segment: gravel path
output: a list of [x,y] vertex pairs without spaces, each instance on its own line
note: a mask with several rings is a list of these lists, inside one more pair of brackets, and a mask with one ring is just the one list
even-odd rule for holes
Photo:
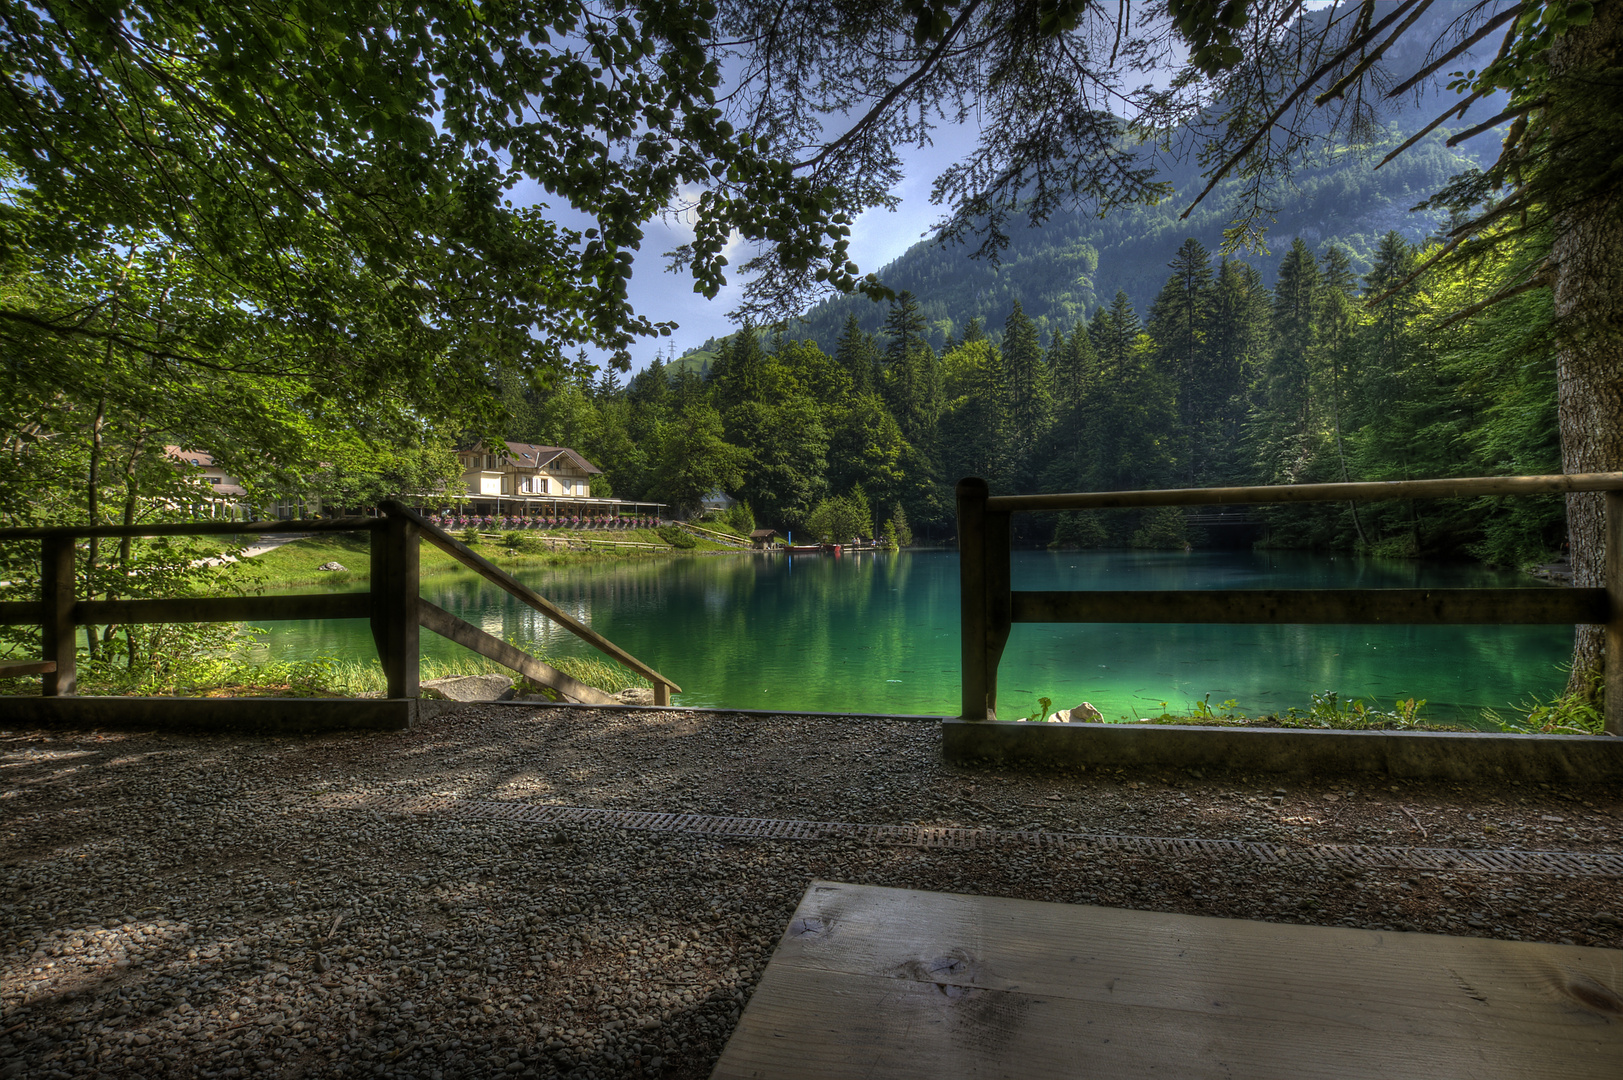
[[853,839],[739,839],[585,823],[501,821],[451,812],[387,813],[341,805],[356,792],[388,803],[434,795],[443,807],[498,802],[763,818],[1271,841],[1620,852],[1620,793],[1514,784],[1471,788],[1362,779],[1317,783],[1184,771],[1034,773],[944,766],[932,722],[484,706],[393,735],[260,738],[0,731],[0,1078],[92,1075],[169,1077],[450,1076],[706,1077],[807,882],[813,878],[1221,916],[1623,947],[1623,884],[1617,878],[1386,870],[1268,862],[1236,853],[1181,857],[1001,844],[959,851]]

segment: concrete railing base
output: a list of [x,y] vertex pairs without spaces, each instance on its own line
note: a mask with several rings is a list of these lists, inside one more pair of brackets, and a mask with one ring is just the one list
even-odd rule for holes
[[140,729],[232,734],[243,733],[311,734],[355,730],[380,731],[408,729],[417,719],[419,701],[411,699],[104,697],[87,696],[0,697],[0,726]]
[[985,761],[1059,767],[1141,767],[1186,768],[1303,775],[1378,774],[1404,778],[1479,781],[1510,779],[1538,781],[1594,782],[1623,780],[1623,737],[1434,732],[1311,730],[1129,724],[1090,724],[946,720],[942,723],[943,756],[949,763],[967,765]]

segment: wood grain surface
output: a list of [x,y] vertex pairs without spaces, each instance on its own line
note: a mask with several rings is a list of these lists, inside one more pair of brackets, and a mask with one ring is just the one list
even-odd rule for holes
[[1623,1065],[1623,950],[1269,923],[817,882],[807,891],[712,1075],[716,1078],[948,1078],[1151,1077],[1307,1080],[1363,1078],[1619,1080]]

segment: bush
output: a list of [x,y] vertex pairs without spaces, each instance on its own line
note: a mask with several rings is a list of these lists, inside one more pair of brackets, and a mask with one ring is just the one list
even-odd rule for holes
[[733,531],[742,536],[746,537],[757,528],[756,520],[751,508],[747,502],[740,502],[726,512],[726,517]]
[[517,530],[513,530],[502,533],[502,542],[507,549],[517,550],[521,548],[526,537],[526,534]]
[[457,538],[466,545],[473,545],[479,541],[480,535],[478,528],[474,525],[470,524],[457,533]]
[[821,501],[813,510],[808,521],[809,529],[819,542],[847,544],[854,538],[863,535],[871,526],[871,520],[866,520],[857,501],[849,497],[836,497]]
[[889,523],[893,529],[897,543],[902,547],[910,546],[913,542],[914,538],[905,513],[900,503],[896,503],[893,508],[893,513]]
[[1184,515],[1180,507],[1168,507],[1151,508],[1141,520],[1140,526],[1132,535],[1129,542],[1132,548],[1172,550],[1185,548],[1187,542],[1187,532]]
[[543,536],[531,533],[508,534],[516,538],[512,546],[522,554],[533,555],[544,554],[557,550],[556,546]]
[[1109,538],[1107,529],[1096,513],[1082,511],[1062,513],[1056,525],[1052,546],[1060,548],[1098,548],[1106,546]]
[[683,549],[689,549],[697,547],[697,541],[690,533],[676,525],[667,525],[659,527],[656,531],[661,540],[674,548]]

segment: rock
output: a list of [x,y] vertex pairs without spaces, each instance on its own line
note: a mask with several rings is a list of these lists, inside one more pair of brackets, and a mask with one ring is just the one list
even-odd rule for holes
[[1103,721],[1102,713],[1090,703],[1084,701],[1078,705],[1068,710],[1063,710],[1068,722],[1089,723]]
[[652,688],[640,687],[632,687],[614,694],[615,699],[621,703],[631,705],[653,706],[654,702],[654,692]]
[[514,696],[513,681],[506,676],[493,673],[489,674],[428,680],[421,683],[420,688],[425,697],[458,702],[482,702],[510,700]]
[[335,561],[329,561],[316,568],[320,571],[332,572],[339,571],[347,571],[346,567]]

